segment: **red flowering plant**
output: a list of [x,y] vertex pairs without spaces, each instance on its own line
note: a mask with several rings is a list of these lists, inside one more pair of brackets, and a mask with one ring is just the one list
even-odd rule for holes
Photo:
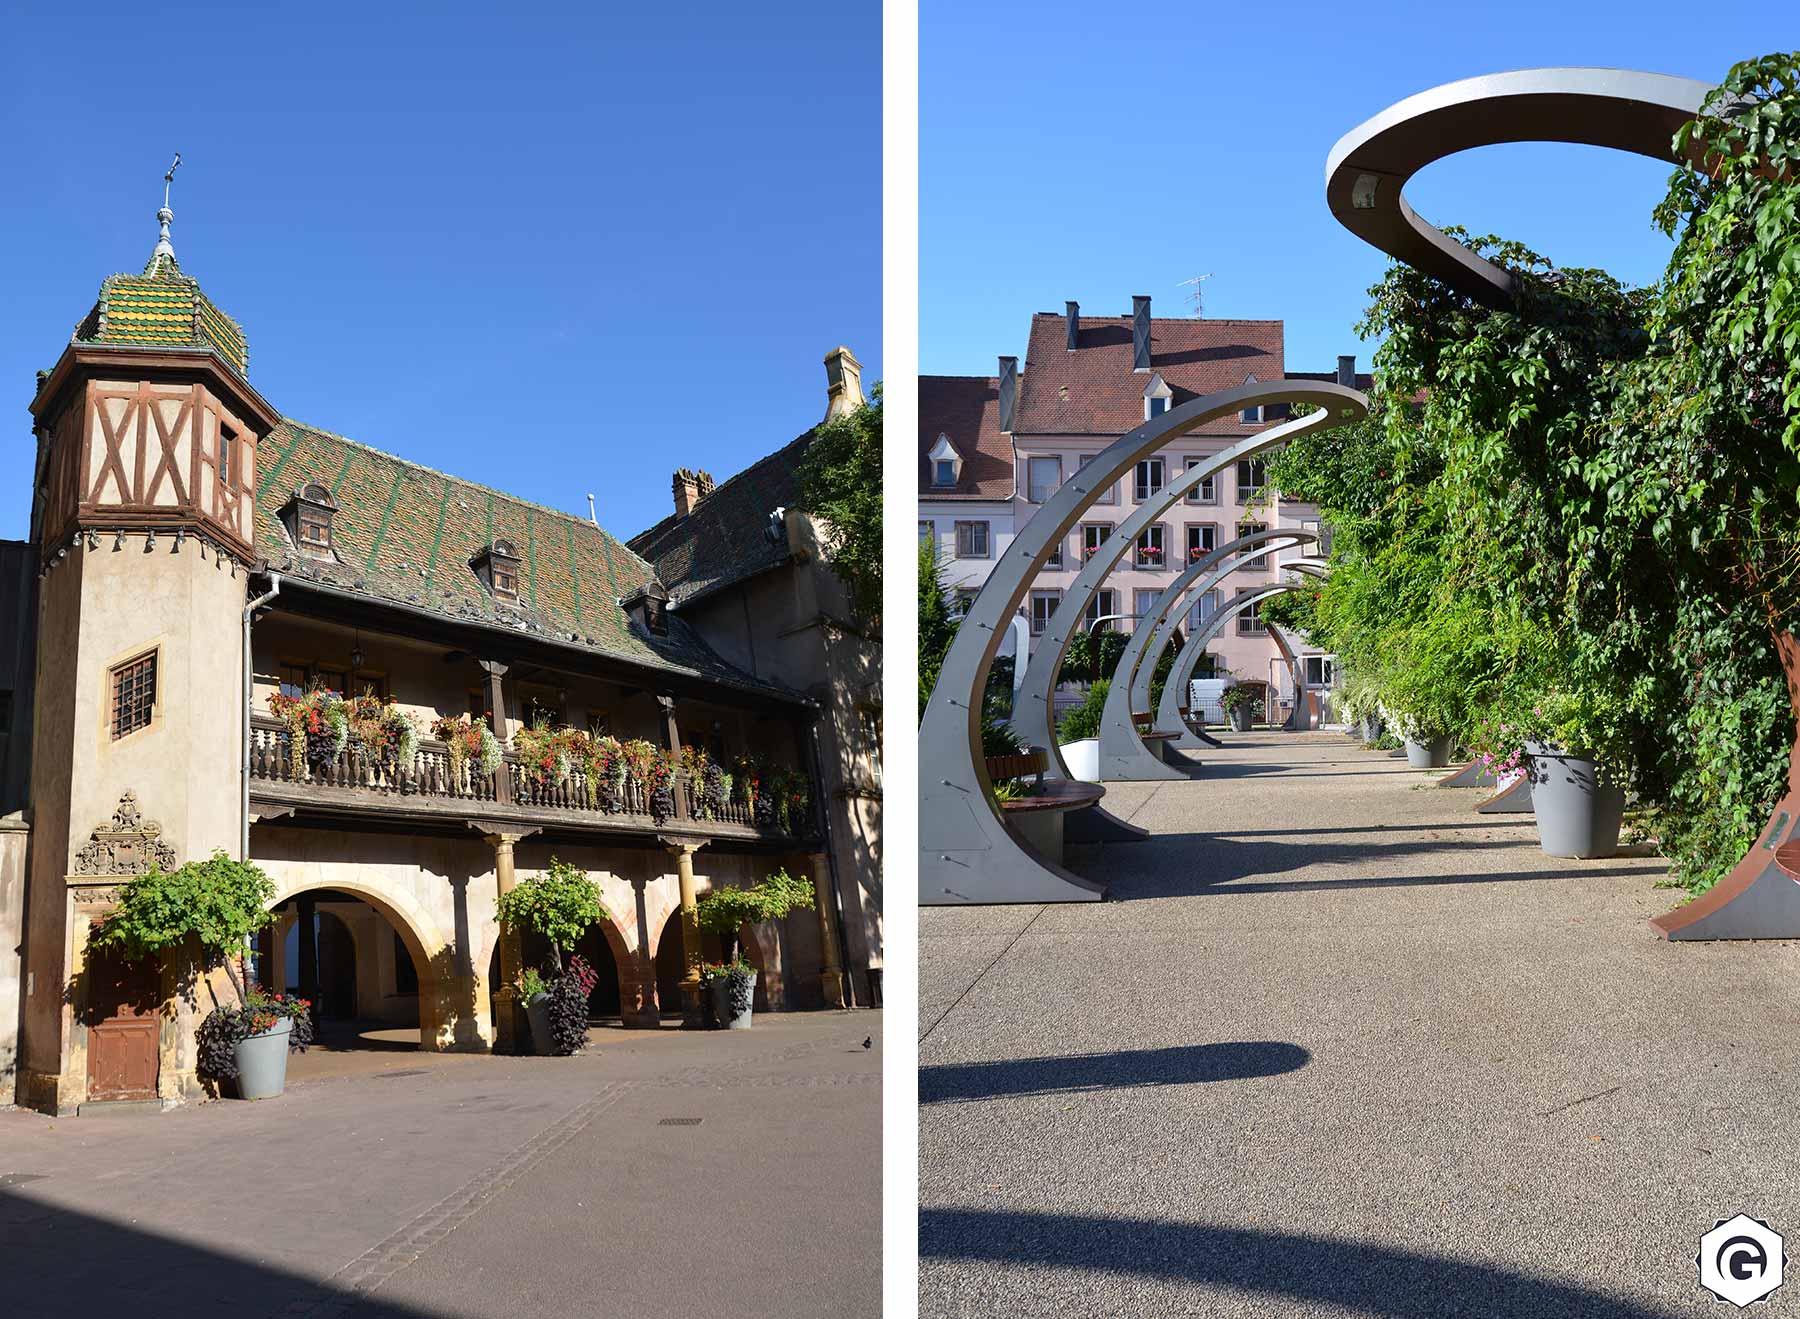
[[729,798],[732,785],[732,776],[724,772],[702,747],[684,746],[681,752],[681,763],[684,780],[688,788],[690,806],[696,818],[718,818]]
[[308,764],[333,762],[349,742],[350,728],[341,694],[332,689],[314,686],[298,696],[276,691],[269,698],[270,713],[286,725],[289,737],[290,770],[293,778],[306,778]]
[[398,768],[411,768],[417,753],[419,733],[417,720],[390,697],[381,697],[368,690],[362,695],[343,702],[344,714],[352,742],[360,746],[372,760]]
[[1163,551],[1161,547],[1150,545],[1139,545],[1136,550],[1136,561],[1139,565],[1152,566],[1160,566],[1163,561]]
[[620,752],[630,778],[642,788],[652,816],[660,822],[673,813],[672,781],[676,766],[672,755],[640,738],[621,743]]
[[453,775],[458,783],[462,783],[464,767],[472,762],[478,764],[484,774],[491,775],[497,771],[503,759],[503,749],[485,719],[463,717],[440,717],[434,721],[431,730],[434,736],[445,744]]

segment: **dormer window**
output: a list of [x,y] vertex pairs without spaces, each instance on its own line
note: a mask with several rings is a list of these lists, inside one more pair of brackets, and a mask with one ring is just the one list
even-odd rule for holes
[[[1260,405],[1243,409],[1240,415],[1242,424],[1260,424],[1263,420],[1263,409]],[[1253,385],[1259,383],[1256,375],[1250,374],[1245,381],[1246,386]]]
[[471,559],[471,567],[496,600],[505,603],[517,603],[519,599],[520,566],[521,559],[512,543],[504,539],[497,539]]
[[940,434],[928,454],[932,488],[954,487],[959,482],[962,463],[961,455],[944,434]]
[[1158,372],[1152,374],[1144,393],[1144,415],[1146,420],[1152,420],[1166,413],[1172,406],[1172,390]]
[[[303,555],[323,559],[334,559],[333,519],[338,507],[329,490],[318,482],[309,482],[295,491],[281,512],[281,517],[292,540]],[[222,438],[222,458],[225,444]]]
[[667,635],[667,592],[658,581],[652,580],[628,594],[620,602],[630,620],[649,635],[661,637]]

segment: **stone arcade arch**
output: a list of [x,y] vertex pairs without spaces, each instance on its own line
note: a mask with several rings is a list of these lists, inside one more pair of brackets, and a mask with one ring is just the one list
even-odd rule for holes
[[1100,733],[1100,776],[1102,780],[1178,780],[1190,777],[1179,766],[1169,763],[1148,747],[1135,725],[1135,713],[1150,710],[1150,690],[1157,662],[1185,616],[1185,599],[1203,595],[1245,564],[1240,552],[1263,545],[1265,553],[1317,540],[1313,534],[1291,529],[1269,529],[1236,539],[1194,563],[1166,588],[1137,625],[1116,667],[1103,710]]
[[[1345,227],[1372,245],[1493,309],[1510,308],[1517,294],[1517,278],[1463,248],[1416,214],[1402,195],[1403,186],[1418,169],[1453,153],[1502,142],[1546,141],[1601,146],[1675,163],[1673,139],[1681,126],[1698,115],[1710,88],[1701,81],[1639,71],[1580,68],[1542,68],[1495,74],[1447,84],[1402,100],[1345,135],[1334,147],[1327,162],[1326,189],[1329,209]],[[1776,638],[1797,726],[1786,787],[1758,838],[1730,873],[1705,894],[1650,923],[1669,939],[1800,938],[1800,885],[1776,862],[1777,851],[1800,837],[1800,643],[1789,633]]]
[[425,913],[403,892],[387,892],[356,877],[333,874],[328,885],[309,873],[303,876],[263,862],[278,888],[271,909],[310,890],[325,888],[361,899],[382,916],[399,936],[416,969],[419,985],[418,1008],[421,1051],[473,1050],[485,1047],[492,1041],[491,1017],[466,949],[461,956]]
[[[1138,460],[1206,422],[1250,408],[1280,403],[1310,404],[1322,410],[1245,439],[1183,475],[1196,480],[1308,430],[1363,418],[1368,410],[1364,395],[1334,383],[1300,380],[1248,384],[1189,401],[1127,433],[1066,482],[1039,509],[994,566],[950,646],[920,730],[920,902],[927,904],[1093,901],[1104,895],[1101,887],[1045,860],[1009,830],[992,800],[981,747],[980,722],[982,695],[1003,627],[1007,627],[1056,543],[1070,532],[1101,491],[1125,476]],[[1035,744],[1046,747],[1058,772],[1067,775],[1056,756],[1050,706],[1054,674],[1070,636],[1103,578],[1143,526],[1174,501],[1159,497],[1126,520],[1086,565],[1060,606],[1032,664],[1045,664],[1035,684],[1029,673],[1014,716],[1028,721],[1019,729]]]

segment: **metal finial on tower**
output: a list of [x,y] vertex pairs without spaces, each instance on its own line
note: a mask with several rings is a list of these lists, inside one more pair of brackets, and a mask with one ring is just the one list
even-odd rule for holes
[[160,230],[159,238],[153,253],[153,260],[165,256],[172,259],[175,255],[171,240],[170,231],[173,215],[169,205],[170,189],[174,173],[181,163],[181,154],[177,152],[171,165],[165,175],[165,195],[163,204],[157,213]]

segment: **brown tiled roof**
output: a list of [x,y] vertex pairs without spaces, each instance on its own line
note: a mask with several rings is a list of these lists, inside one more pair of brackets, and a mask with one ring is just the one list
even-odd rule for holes
[[[920,376],[919,381],[919,494],[935,499],[1002,500],[1013,497],[1017,474],[1012,443],[999,426],[998,379],[992,378],[953,376]],[[946,436],[963,459],[956,487],[932,486],[928,455],[941,435]]]
[[[1077,350],[1066,349],[1066,321],[1059,313],[1037,313],[1032,320],[1015,427],[1016,434],[1120,435],[1144,423],[1143,395],[1150,374],[1133,372],[1132,317],[1080,317]],[[1284,377],[1284,322],[1276,320],[1165,319],[1151,320],[1151,366],[1171,388],[1177,405],[1199,396],[1243,384],[1250,374],[1265,382]],[[1250,434],[1256,429],[1232,418],[1207,424],[1205,434]]]
[[[648,637],[634,629],[617,601],[656,576],[650,564],[590,522],[393,456],[286,418],[258,446],[255,548],[273,571],[360,595],[435,612],[457,620],[579,646],[616,661],[794,696],[791,692],[742,672],[711,651],[681,621],[671,618],[667,637]],[[294,490],[313,481],[327,488],[338,506],[332,517],[333,562],[300,554],[280,516]],[[495,600],[470,567],[472,558],[498,538],[511,541],[521,558],[518,605]]]
[[770,514],[778,507],[793,508],[799,505],[798,467],[815,433],[809,431],[720,484],[702,498],[685,519],[673,513],[627,541],[629,548],[651,564],[669,592],[672,609],[787,562],[790,557],[786,538],[770,539]]

